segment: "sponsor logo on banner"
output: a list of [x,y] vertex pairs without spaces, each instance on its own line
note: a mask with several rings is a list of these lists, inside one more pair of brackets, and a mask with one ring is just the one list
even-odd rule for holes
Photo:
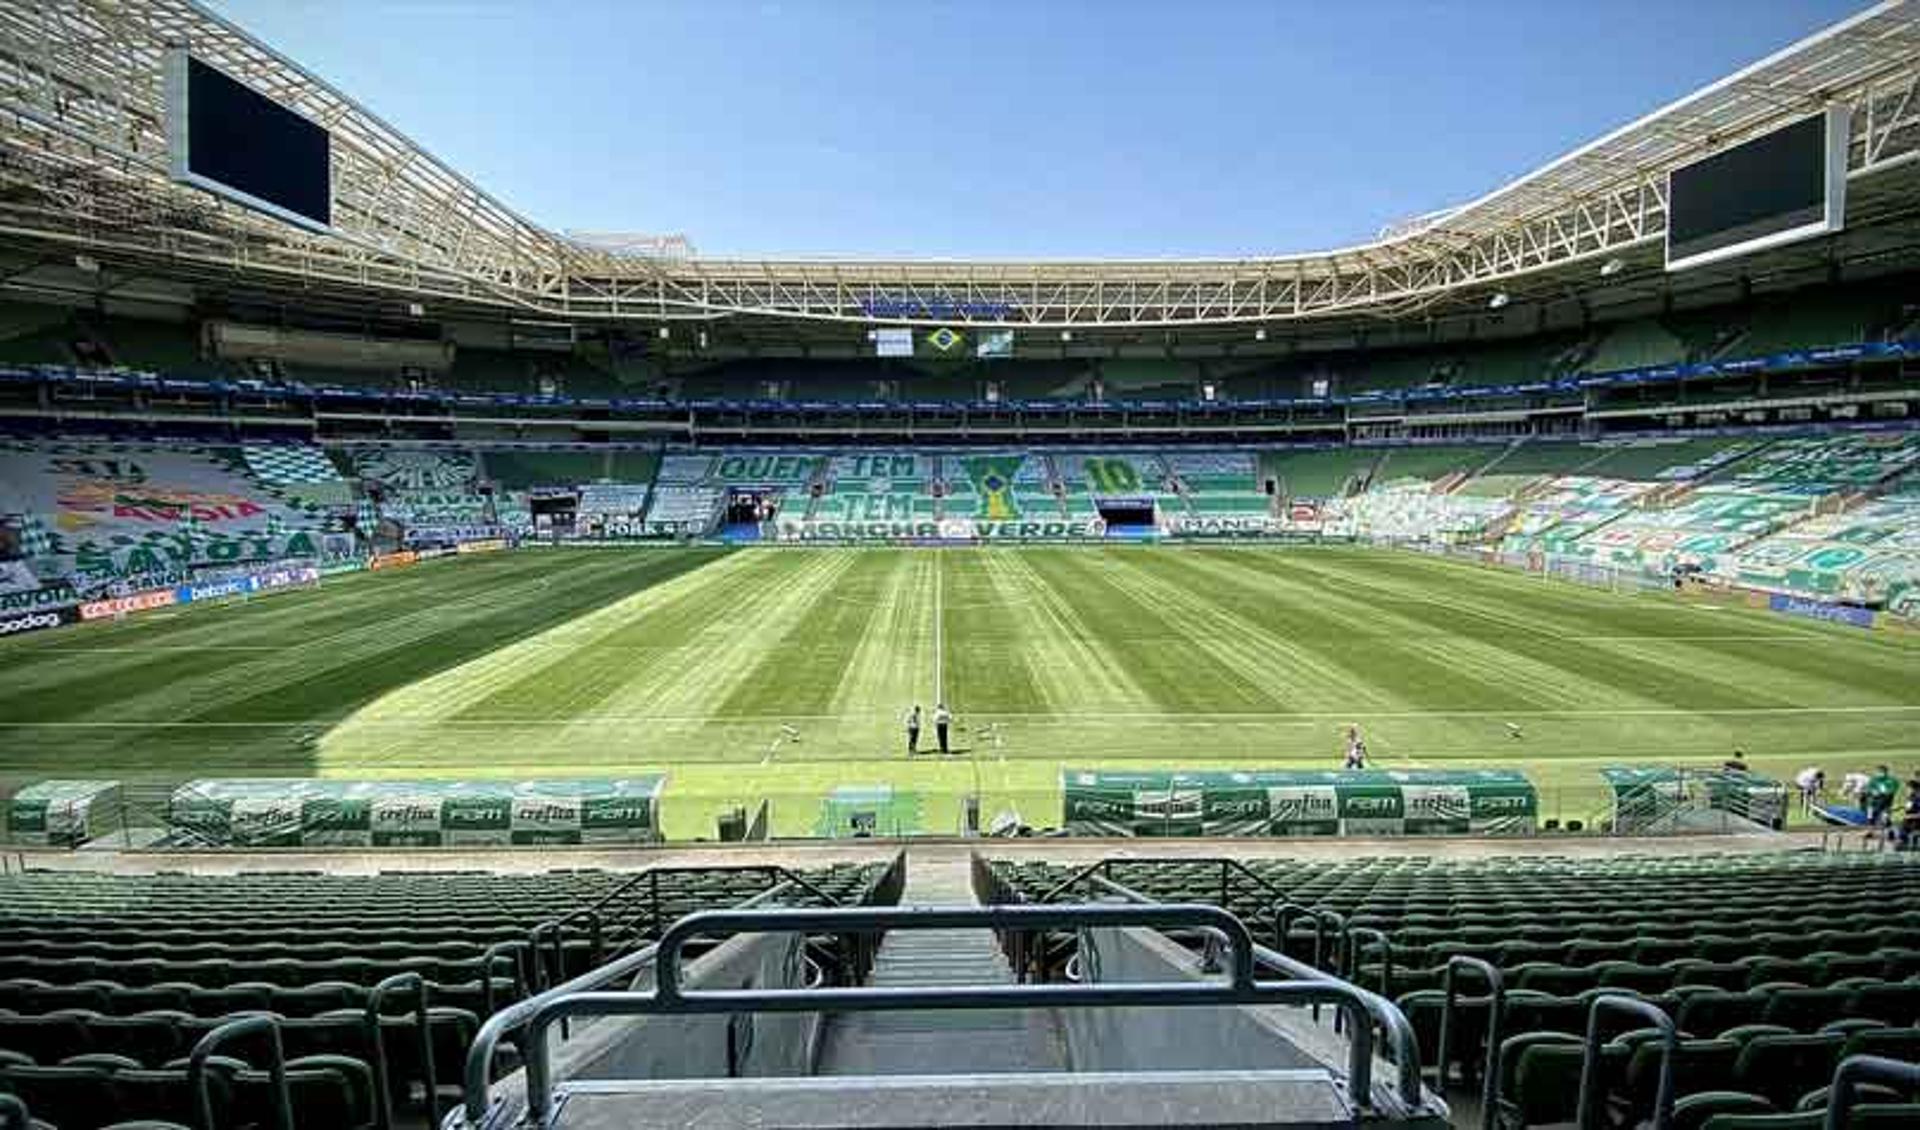
[[1875,613],[1869,609],[1777,594],[1772,594],[1769,599],[1769,607],[1772,611],[1784,614],[1868,628],[1874,625]]
[[393,553],[376,555],[369,559],[366,567],[370,570],[376,570],[410,566],[418,560],[418,554],[414,551],[401,551]]
[[79,606],[80,619],[88,621],[175,605],[178,599],[174,589],[165,589],[85,603]]
[[182,586],[175,591],[177,603],[183,604],[192,602],[246,594],[255,590],[256,584],[254,578],[249,577],[209,583]]
[[70,585],[61,584],[37,589],[19,590],[0,594],[0,613],[26,609],[54,608],[76,604],[79,595]]
[[63,609],[30,613],[0,620],[0,636],[9,636],[56,627],[68,622],[67,615],[70,610]]
[[1177,518],[1172,527],[1176,535],[1208,537],[1262,535],[1272,530],[1272,519],[1263,515],[1202,515]]
[[503,539],[494,538],[463,542],[457,547],[457,553],[462,554],[469,554],[500,551],[507,549],[507,542]]
[[325,577],[366,571],[367,563],[357,559],[344,560],[329,562],[321,565],[318,570],[318,576]]
[[229,817],[229,834],[233,843],[243,845],[296,846],[301,842],[302,804],[298,798],[266,797],[262,798],[239,798],[232,801]]

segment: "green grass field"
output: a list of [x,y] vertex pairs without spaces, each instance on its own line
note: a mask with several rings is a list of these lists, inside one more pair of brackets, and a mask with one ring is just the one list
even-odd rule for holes
[[[1890,760],[1901,773],[1920,766],[1920,635],[1833,626],[1653,594],[1621,595],[1438,559],[1370,549],[1122,548],[551,551],[441,560],[404,571],[350,576],[311,590],[0,640],[0,786],[55,776],[174,781],[196,776],[566,776],[666,770],[669,835],[710,835],[719,808],[772,796],[776,831],[807,833],[833,786],[888,784],[919,795],[923,831],[953,831],[960,797],[979,787],[988,815],[1012,804],[1033,824],[1057,821],[1059,767],[1335,767],[1346,723],[1363,725],[1378,768],[1521,766],[1540,784],[1546,816],[1588,817],[1602,805],[1596,767],[1612,762],[1715,763],[1742,746],[1760,771],[1785,776],[1811,762],[1839,771]],[[944,696],[961,715],[960,757],[906,761],[900,714]]]

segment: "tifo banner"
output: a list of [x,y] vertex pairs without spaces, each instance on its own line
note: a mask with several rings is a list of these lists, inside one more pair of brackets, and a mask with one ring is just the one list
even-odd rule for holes
[[1869,609],[1777,594],[1772,594],[1769,599],[1769,607],[1772,611],[1789,615],[1852,625],[1864,628],[1872,628],[1876,614]]
[[1454,771],[1144,771],[1062,770],[1063,825],[1074,834],[1112,836],[1253,836],[1447,834],[1528,832],[1534,828],[1538,812],[1537,790],[1521,772],[1502,770]]
[[62,583],[36,588],[21,589],[0,594],[0,613],[32,609],[46,609],[72,606],[78,602],[78,592],[70,585]]
[[328,519],[323,507],[289,494],[285,488],[257,477],[252,457],[239,448],[188,445],[35,443],[0,442],[0,512],[33,515],[44,524],[48,541],[41,572],[112,578],[182,572],[189,568],[348,552],[351,542],[325,532]]
[[7,828],[9,841],[16,844],[75,846],[117,827],[120,782],[109,780],[47,780],[28,786],[15,793],[8,805]]
[[214,846],[462,846],[652,842],[659,838],[659,798],[666,777],[657,774],[615,779],[542,779],[515,781],[345,781],[298,779],[204,779],[178,787],[170,799],[169,820],[174,827]]

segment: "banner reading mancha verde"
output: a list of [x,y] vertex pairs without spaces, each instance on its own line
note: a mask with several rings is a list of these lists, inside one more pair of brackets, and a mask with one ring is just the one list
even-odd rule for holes
[[120,782],[109,780],[47,780],[25,787],[14,794],[8,805],[7,827],[9,843],[36,845],[75,846],[118,827]]
[[1538,813],[1537,791],[1521,772],[1506,770],[1446,771],[1113,771],[1068,769],[1061,774],[1064,826],[1074,834],[1116,836],[1258,836],[1512,833],[1533,831]]
[[297,779],[204,779],[183,784],[170,798],[169,819],[175,829],[214,846],[466,846],[651,842],[659,839],[659,798],[666,776],[655,774],[619,779],[348,781]]

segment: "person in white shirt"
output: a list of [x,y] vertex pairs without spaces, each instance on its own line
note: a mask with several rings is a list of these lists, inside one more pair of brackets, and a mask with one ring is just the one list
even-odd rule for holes
[[942,755],[950,753],[949,742],[949,731],[953,716],[943,701],[936,705],[933,716],[939,748]]
[[921,705],[915,704],[905,717],[905,722],[907,738],[907,751],[910,756],[916,755],[922,720]]
[[1795,782],[1799,791],[1803,813],[1809,813],[1823,791],[1825,784],[1824,770],[1818,767],[1807,767],[1796,775]]

